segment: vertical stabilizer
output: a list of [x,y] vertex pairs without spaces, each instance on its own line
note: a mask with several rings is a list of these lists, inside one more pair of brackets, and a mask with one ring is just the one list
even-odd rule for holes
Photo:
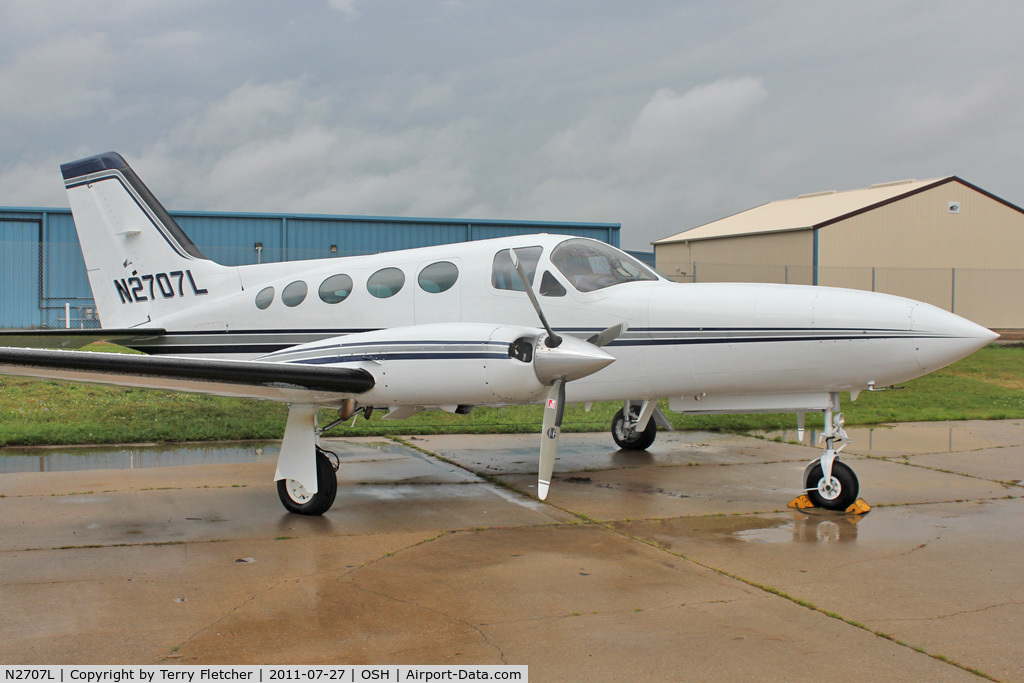
[[161,318],[186,311],[241,290],[234,269],[216,264],[205,257],[118,153],[109,152],[62,165],[61,169],[97,309],[103,326],[121,328],[159,323]]

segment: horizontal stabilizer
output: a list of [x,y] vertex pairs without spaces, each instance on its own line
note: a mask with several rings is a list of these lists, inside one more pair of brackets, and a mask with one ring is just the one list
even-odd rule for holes
[[362,369],[239,360],[220,360],[73,351],[30,349],[0,347],[0,374],[18,375],[67,381],[144,388],[164,389],[224,396],[256,398],[285,402],[331,404],[342,398],[364,393],[373,388],[375,381],[371,374]]
[[60,329],[6,330],[0,331],[0,346],[26,348],[49,349],[55,348],[68,349],[77,349],[96,341],[118,342],[139,339],[150,339],[164,335],[166,330],[159,328],[127,328],[123,329]]

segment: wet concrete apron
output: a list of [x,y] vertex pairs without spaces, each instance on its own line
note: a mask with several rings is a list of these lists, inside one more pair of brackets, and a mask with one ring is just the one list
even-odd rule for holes
[[[973,670],[1000,679],[1024,681],[1024,421],[919,424],[857,433],[845,454],[874,510],[865,517],[788,510],[812,447],[761,439],[704,433],[661,434],[649,453],[621,453],[606,434],[564,434],[549,502],[534,501],[537,436],[458,436],[334,441],[342,458],[338,501],[323,519],[285,514],[271,483],[275,462],[262,454],[233,463],[67,471],[13,471],[0,475],[0,663],[526,663],[534,680],[832,679],[978,680]],[[174,465],[189,459],[168,454]]]

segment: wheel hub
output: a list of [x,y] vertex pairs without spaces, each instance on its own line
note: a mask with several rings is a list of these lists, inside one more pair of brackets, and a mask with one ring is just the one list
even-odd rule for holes
[[820,479],[817,488],[819,495],[826,500],[835,500],[841,494],[842,488],[840,483],[836,477],[831,477],[827,482],[824,478]]
[[309,493],[305,487],[301,483],[296,480],[288,479],[286,482],[286,489],[289,496],[292,500],[299,504],[303,504],[312,499],[313,495]]

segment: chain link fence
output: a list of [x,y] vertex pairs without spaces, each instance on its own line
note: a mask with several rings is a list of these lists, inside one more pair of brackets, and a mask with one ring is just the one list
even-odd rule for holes
[[[817,271],[817,285],[874,291],[901,296],[932,304],[992,329],[1009,330],[1024,329],[1024,301],[1019,294],[1024,291],[1024,269],[931,268],[853,267],[819,267]],[[815,269],[811,266],[711,263],[693,262],[688,272],[675,275],[673,279],[684,282],[754,282],[815,285]]]
[[[0,328],[98,328],[99,324],[80,248],[77,243],[42,243],[37,240],[0,241]],[[993,329],[1024,329],[1024,302],[1018,293],[1024,291],[1024,269],[836,267],[818,267],[817,278],[818,285],[850,288],[894,294],[930,303]],[[677,274],[674,279],[685,282],[755,282],[814,285],[815,273],[811,266],[713,263],[691,263],[689,272]],[[224,265],[238,265],[362,255],[372,252],[336,248],[314,249],[247,247],[212,247],[199,245],[205,256]]]
[[[19,241],[0,241],[0,328],[9,329],[66,328],[87,329],[100,327],[79,243],[43,243],[36,240]],[[325,249],[210,247],[199,246],[205,256],[216,262],[229,266],[363,255],[372,252],[338,249],[333,251]]]

